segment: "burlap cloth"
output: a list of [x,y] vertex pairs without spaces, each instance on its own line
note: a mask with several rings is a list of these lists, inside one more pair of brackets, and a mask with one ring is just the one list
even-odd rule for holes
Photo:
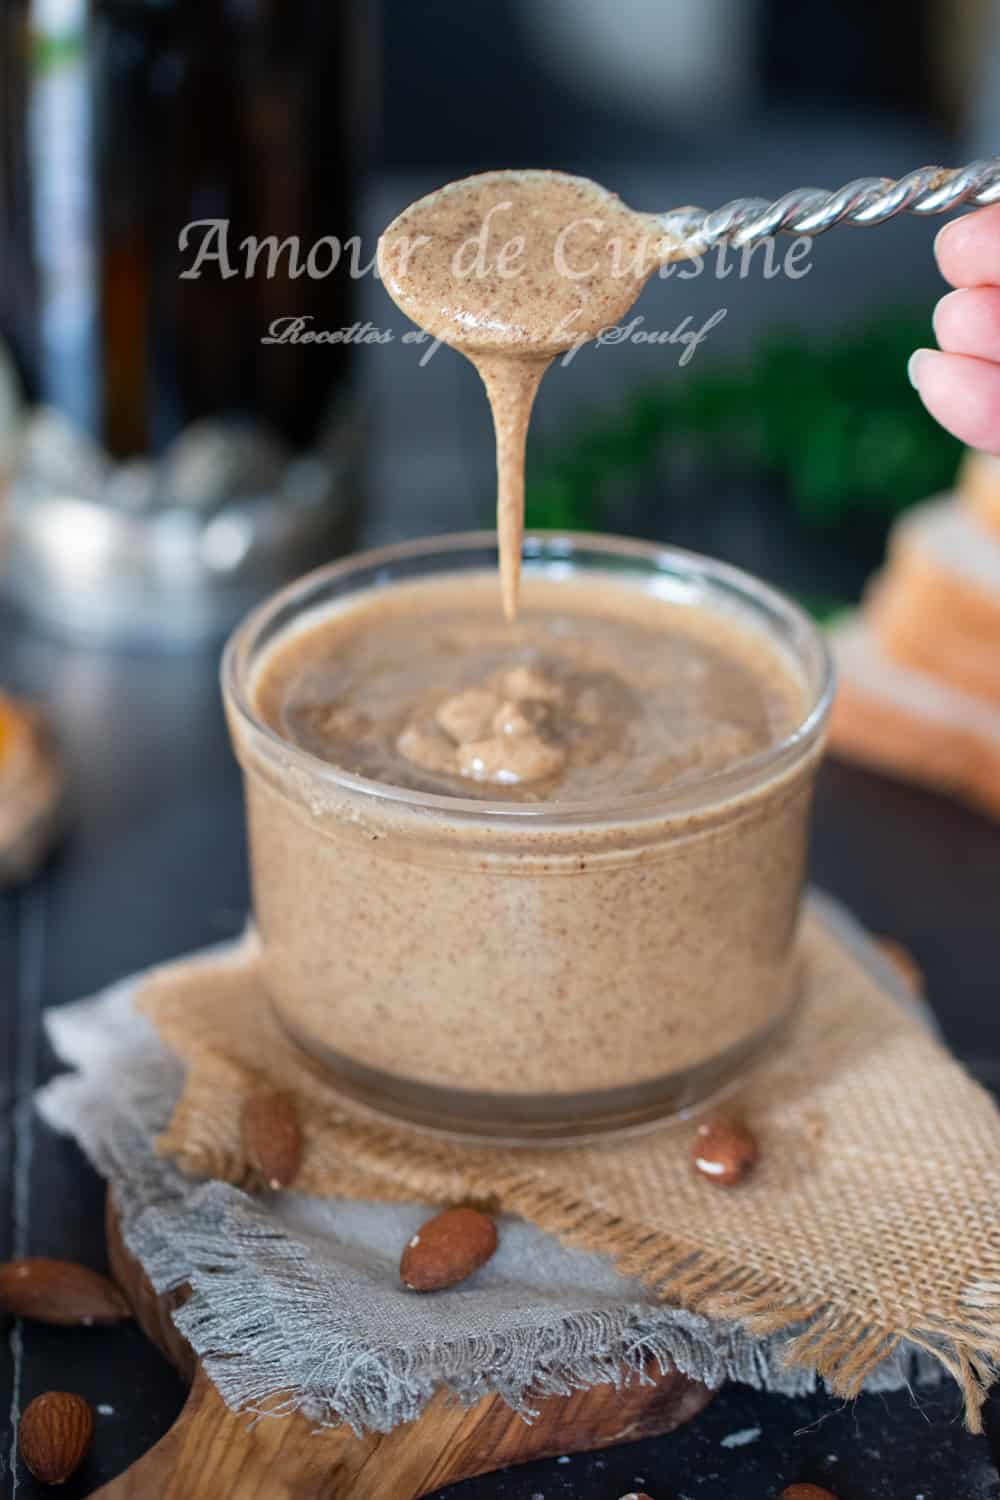
[[981,1406],[1000,1357],[1000,1117],[994,1103],[911,1013],[900,1007],[814,910],[805,917],[801,938],[807,994],[788,1041],[751,1076],[739,1102],[760,1142],[761,1161],[750,1181],[727,1193],[691,1173],[688,1125],[595,1144],[526,1149],[458,1144],[386,1126],[340,1104],[279,1028],[258,977],[253,936],[232,956],[170,966],[146,979],[137,1002],[166,1044],[188,1066],[183,1093],[158,1147],[187,1172],[239,1184],[248,1178],[238,1127],[242,1099],[261,1086],[285,1087],[298,1097],[307,1146],[296,1189],[308,1194],[384,1200],[475,1201],[521,1216],[575,1247],[610,1254],[620,1272],[689,1311],[735,1322],[758,1338],[787,1332],[786,1361],[817,1372],[834,1392],[853,1396],[873,1370],[903,1343],[929,1353],[959,1382],[969,1428],[979,1431]]

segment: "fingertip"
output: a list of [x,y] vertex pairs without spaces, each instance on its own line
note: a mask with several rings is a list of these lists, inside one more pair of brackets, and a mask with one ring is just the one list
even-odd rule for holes
[[995,453],[1000,447],[1000,367],[990,361],[959,354],[949,354],[934,350],[918,350],[916,362],[911,359],[916,389],[931,415],[944,427],[971,447]]
[[919,392],[920,388],[920,370],[927,356],[932,355],[937,351],[923,348],[919,348],[910,356],[907,367],[907,373],[911,386]]
[[950,291],[938,301],[933,314],[933,330],[938,347],[948,353],[963,354],[994,362],[1000,362],[1000,287],[962,287]]
[[969,287],[1000,284],[1000,204],[994,204],[960,216],[946,223],[937,233],[934,243],[934,252],[941,275],[954,287]]
[[933,250],[935,257],[940,267],[943,255],[947,256],[948,251],[947,240],[959,221],[955,220],[950,220],[939,229],[934,239]]

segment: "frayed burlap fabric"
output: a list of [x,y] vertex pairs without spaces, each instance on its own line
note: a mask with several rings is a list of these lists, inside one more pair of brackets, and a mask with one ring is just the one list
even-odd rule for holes
[[138,1002],[163,1039],[188,1067],[183,1096],[158,1147],[188,1172],[239,1183],[247,1177],[238,1124],[242,1099],[263,1085],[290,1089],[300,1102],[308,1145],[297,1188],[309,1194],[440,1202],[475,1200],[521,1216],[576,1247],[610,1254],[621,1272],[689,1311],[736,1323],[756,1338],[787,1334],[783,1355],[789,1366],[813,1370],[836,1392],[853,1396],[871,1372],[903,1345],[928,1352],[959,1382],[969,1427],[978,1431],[982,1404],[1000,1355],[1000,1116],[994,1103],[913,1015],[900,1008],[814,910],[805,921],[801,938],[807,995],[787,1044],[755,1072],[739,1102],[759,1139],[762,1159],[752,1178],[733,1192],[720,1192],[690,1171],[690,1128],[676,1126],[598,1145],[521,1149],[458,1145],[394,1129],[344,1109],[279,1029],[257,974],[252,937],[234,957],[172,966],[147,980]]

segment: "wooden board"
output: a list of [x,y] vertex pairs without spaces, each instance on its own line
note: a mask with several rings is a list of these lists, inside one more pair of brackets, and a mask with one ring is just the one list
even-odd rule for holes
[[169,1317],[183,1294],[167,1298],[156,1296],[139,1264],[125,1248],[109,1198],[107,1229],[110,1266],[132,1305],[139,1324],[191,1384],[188,1400],[176,1423],[154,1448],[127,1472],[100,1489],[91,1500],[257,1500],[416,1500],[450,1483],[518,1463],[665,1434],[699,1414],[713,1393],[674,1370],[664,1375],[651,1365],[648,1383],[619,1390],[606,1386],[540,1401],[538,1418],[526,1423],[498,1397],[488,1397],[468,1409],[439,1394],[419,1419],[388,1434],[357,1437],[347,1428],[316,1430],[300,1415],[265,1417],[256,1421],[228,1410]]

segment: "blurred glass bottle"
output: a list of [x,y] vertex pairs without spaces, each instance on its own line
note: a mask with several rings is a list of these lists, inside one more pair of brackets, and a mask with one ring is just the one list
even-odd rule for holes
[[349,544],[356,515],[355,471],[360,429],[351,388],[352,345],[296,339],[265,343],[275,324],[319,333],[351,326],[355,287],[349,241],[357,232],[356,199],[372,111],[371,8],[343,0],[0,0],[0,338],[11,348],[28,404],[9,493],[7,585],[29,607],[80,630],[185,639],[219,628],[278,579]]

